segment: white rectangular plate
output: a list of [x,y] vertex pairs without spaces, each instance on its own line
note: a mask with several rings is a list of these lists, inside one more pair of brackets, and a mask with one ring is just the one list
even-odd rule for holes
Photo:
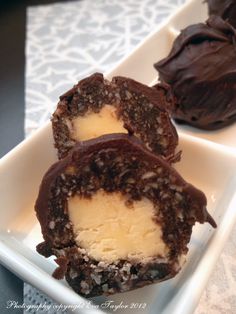
[[[204,191],[208,199],[208,209],[218,223],[218,227],[215,231],[208,225],[197,225],[194,230],[189,249],[188,260],[179,275],[175,278],[160,284],[149,286],[138,290],[112,296],[108,298],[97,298],[93,300],[94,304],[101,305],[106,300],[110,300],[112,305],[119,305],[121,301],[126,308],[117,309],[116,313],[158,313],[181,314],[193,312],[216,261],[228,237],[236,219],[236,195],[235,191],[236,181],[236,144],[233,140],[233,131],[235,125],[222,131],[211,133],[197,131],[190,128],[179,128],[180,146],[183,152],[181,161],[176,167],[185,179]],[[113,312],[112,307],[96,309],[87,303],[87,301],[72,291],[65,281],[58,281],[52,278],[51,274],[55,267],[54,259],[46,259],[36,253],[35,247],[42,239],[39,225],[36,219],[34,211],[34,204],[42,177],[48,168],[56,159],[56,154],[54,150],[50,124],[49,123],[0,160],[0,259],[3,264],[22,278],[47,294],[60,304],[79,306],[73,313],[98,313],[102,310]],[[199,0],[195,0],[188,3],[178,12],[164,23],[152,34],[127,58],[106,77],[116,75],[126,75],[150,85],[155,79],[157,75],[152,64],[169,53],[175,32],[189,24],[197,22],[206,18],[206,8]],[[145,308],[137,309],[133,303],[143,304]],[[222,142],[228,146],[218,145]],[[208,141],[204,137],[213,140]]]

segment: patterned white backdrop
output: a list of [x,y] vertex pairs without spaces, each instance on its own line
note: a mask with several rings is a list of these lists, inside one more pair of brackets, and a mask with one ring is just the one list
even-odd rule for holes
[[27,135],[47,121],[57,102],[59,96],[74,85],[78,80],[95,71],[105,72],[111,69],[119,60],[130,52],[137,44],[165,18],[186,0],[82,0],[28,8],[27,15],[27,40],[26,53],[27,57],[26,72],[26,114],[25,129]]
[[[26,78],[26,101],[25,134],[29,134],[47,121],[55,107],[59,96],[75,84],[78,80],[95,71],[105,72],[110,70],[122,57],[126,55],[151,31],[164,19],[187,0],[82,0],[35,7],[29,7],[27,11]],[[215,271],[202,297],[195,314],[232,314],[236,313],[236,263],[235,259],[236,243],[236,229],[220,258]],[[35,305],[45,303],[51,305],[52,301],[32,287],[25,283],[24,300],[26,304]],[[61,313],[51,310],[47,313]],[[33,309],[26,313],[35,313]],[[45,313],[44,311],[36,313]]]

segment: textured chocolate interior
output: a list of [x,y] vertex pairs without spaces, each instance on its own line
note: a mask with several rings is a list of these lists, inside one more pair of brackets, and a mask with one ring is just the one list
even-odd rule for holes
[[[138,139],[132,136],[121,134],[113,134],[80,143],[76,145],[66,158],[53,165],[44,176],[36,203],[35,208],[38,219],[41,225],[44,242],[38,245],[37,249],[39,253],[45,256],[56,255],[58,266],[53,276],[59,279],[64,277],[75,291],[87,297],[126,291],[173,277],[180,270],[185,256],[188,250],[187,245],[190,239],[193,225],[197,222],[203,223],[208,221],[213,227],[217,226],[206,210],[206,198],[203,193],[185,181],[166,161],[147,150]],[[157,254],[146,259],[134,257],[110,262],[102,260],[97,260],[90,256],[83,246],[79,246],[68,213],[68,200],[76,195],[90,200],[99,191],[104,191],[107,195],[118,192],[126,198],[127,211],[134,202],[146,199],[153,204],[154,212],[154,221],[162,229],[162,241],[167,246],[166,254]]]
[[[116,108],[114,112],[124,128],[124,133],[133,134],[142,140],[148,149],[157,154],[161,154],[166,160],[173,161],[179,158],[175,154],[175,150],[178,143],[178,137],[175,129],[171,122],[167,109],[170,106],[171,98],[165,99],[165,88],[160,85],[155,89],[151,88],[131,79],[120,77],[114,77],[111,82],[104,79],[102,74],[96,73],[81,81],[65,94],[61,96],[57,108],[52,117],[52,122],[55,145],[58,151],[59,158],[65,157],[66,155],[79,139],[74,137],[74,127],[73,122],[78,117],[83,118],[87,117],[91,113],[99,115],[104,107],[110,106]],[[92,123],[88,119],[87,127],[84,119],[82,127],[90,131]],[[116,130],[109,129],[107,133],[117,133]],[[118,127],[118,133],[122,132],[121,127]],[[79,128],[79,120],[76,127]]]
[[160,80],[170,85],[173,91],[176,102],[172,109],[171,115],[177,122],[189,124],[204,129],[219,129],[232,123],[236,120],[236,32],[234,28],[219,17],[211,16],[204,25],[204,23],[192,25],[183,30],[174,42],[171,52],[166,58],[158,62],[154,66],[158,70]]

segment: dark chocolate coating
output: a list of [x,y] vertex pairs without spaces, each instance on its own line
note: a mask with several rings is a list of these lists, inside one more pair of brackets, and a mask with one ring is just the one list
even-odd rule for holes
[[234,0],[206,0],[206,1],[208,5],[208,11],[209,15],[216,15],[220,16],[225,20],[235,27],[236,27],[236,1]]
[[123,77],[114,77],[111,82],[105,79],[101,73],[96,73],[82,80],[69,91],[65,94],[61,96],[57,108],[52,117],[52,123],[55,145],[58,151],[59,158],[65,157],[72,147],[75,145],[76,141],[71,138],[68,123],[65,123],[65,119],[71,120],[76,117],[85,115],[88,111],[98,113],[105,104],[116,107],[117,115],[123,123],[124,127],[128,130],[129,134],[133,134],[140,138],[147,147],[156,154],[159,154],[171,162],[176,160],[175,152],[178,142],[178,136],[166,109],[172,99],[166,99],[164,90],[161,86],[155,89],[149,87],[134,80]]
[[158,62],[154,66],[158,70],[160,80],[169,84],[176,99],[176,103],[172,109],[172,117],[181,123],[186,123],[202,129],[219,129],[236,121],[236,32],[234,28],[219,17],[213,16],[207,20],[205,24],[201,23],[190,26],[183,30],[174,42],[171,52],[166,58]]
[[[123,134],[112,134],[76,144],[67,157],[51,166],[42,181],[35,207],[36,213],[41,226],[44,242],[37,246],[38,252],[45,256],[56,255],[56,261],[59,266],[54,273],[55,278],[60,279],[64,277],[75,291],[87,297],[126,291],[171,278],[180,270],[179,256],[188,252],[187,245],[190,239],[193,226],[197,221],[201,223],[208,222],[215,228],[215,222],[206,209],[206,198],[203,193],[185,181],[169,163],[147,150],[137,138]],[[67,204],[68,198],[76,194],[90,199],[100,188],[108,193],[119,192],[128,197],[129,202],[139,200],[144,197],[149,199],[153,204],[156,211],[157,223],[161,224],[163,232],[163,240],[169,249],[168,257],[155,256],[148,262],[142,262],[138,260],[119,260],[115,263],[109,264],[95,260],[87,255],[85,250],[77,246],[73,232],[72,224],[69,219]]]

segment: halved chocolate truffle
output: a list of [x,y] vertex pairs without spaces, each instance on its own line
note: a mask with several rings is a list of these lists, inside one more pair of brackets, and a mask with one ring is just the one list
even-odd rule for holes
[[194,222],[208,222],[215,228],[215,222],[206,210],[206,198],[204,194],[188,183],[165,161],[147,150],[137,138],[123,134],[113,134],[79,143],[74,148],[67,157],[53,165],[48,171],[43,179],[35,207],[38,219],[41,225],[44,242],[38,245],[37,249],[39,253],[45,256],[56,255],[56,261],[59,266],[54,273],[55,278],[60,279],[64,277],[75,291],[83,296],[88,297],[127,291],[170,278],[177,274],[184,262]]
[[235,27],[236,27],[236,1],[234,0],[206,0],[204,1],[208,3],[208,11],[209,15],[216,15],[220,16],[225,20]]
[[183,30],[174,42],[172,49],[168,57],[158,62],[154,65],[159,73],[159,78],[161,82],[165,82],[171,86],[176,102],[172,109],[172,116],[177,122],[190,124],[202,129],[218,129],[230,124],[236,120],[236,31],[232,26],[221,19],[220,17],[213,16],[204,23],[192,25]]
[[131,79],[120,77],[114,77],[111,82],[104,79],[102,74],[96,73],[82,80],[73,88],[61,97],[56,110],[52,118],[52,123],[55,142],[59,158],[63,158],[77,142],[86,140],[106,134],[117,133],[128,133],[133,134],[142,140],[148,149],[170,161],[174,161],[179,156],[175,154],[175,149],[178,143],[178,137],[175,129],[170,119],[165,107],[168,102],[165,99],[162,87],[155,90]]

